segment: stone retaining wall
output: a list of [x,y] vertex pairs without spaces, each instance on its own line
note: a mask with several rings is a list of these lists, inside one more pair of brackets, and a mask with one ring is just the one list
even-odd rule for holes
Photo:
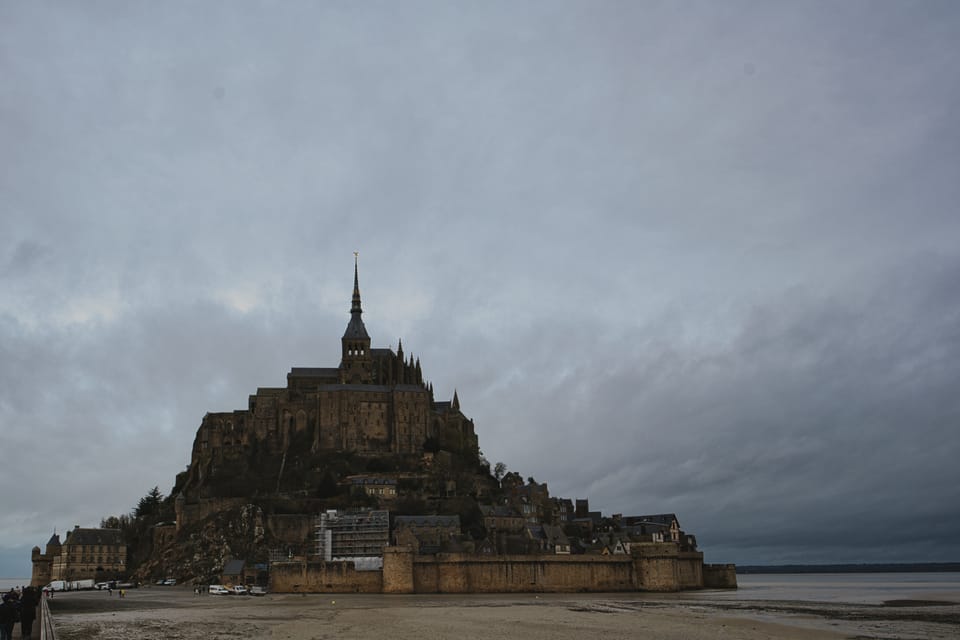
[[581,592],[675,591],[704,588],[736,588],[735,566],[731,565],[704,565],[700,552],[680,552],[674,543],[646,543],[634,546],[631,555],[539,555],[485,556],[462,554],[415,555],[411,546],[393,546],[384,548],[383,569],[379,571],[357,571],[350,562],[294,561],[271,564],[271,590],[277,592],[450,593]]

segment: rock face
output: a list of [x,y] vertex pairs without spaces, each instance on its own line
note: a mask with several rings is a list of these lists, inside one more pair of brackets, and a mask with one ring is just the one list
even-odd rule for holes
[[235,557],[239,558],[256,557],[266,540],[263,509],[253,504],[245,504],[241,508],[219,512],[179,534],[175,542],[158,548],[137,571],[137,576],[143,579],[172,575],[180,580],[192,580],[198,582],[212,582],[220,573],[228,560]]

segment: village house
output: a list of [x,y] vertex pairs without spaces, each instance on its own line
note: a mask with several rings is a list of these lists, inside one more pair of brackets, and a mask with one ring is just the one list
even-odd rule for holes
[[397,497],[397,479],[380,476],[350,476],[343,481],[349,486],[351,491],[359,491],[369,496],[375,497],[379,499],[389,500]]
[[456,544],[461,532],[459,515],[428,515],[426,516],[396,516],[393,523],[395,544],[410,545],[423,554],[434,554]]

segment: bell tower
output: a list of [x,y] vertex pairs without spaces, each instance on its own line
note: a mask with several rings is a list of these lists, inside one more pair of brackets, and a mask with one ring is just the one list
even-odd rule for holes
[[362,312],[358,281],[358,253],[354,251],[355,261],[354,286],[351,309],[351,317],[341,341],[342,345],[342,357],[340,365],[340,373],[341,383],[348,384],[364,384],[372,382],[372,358],[370,350],[370,338],[361,317]]

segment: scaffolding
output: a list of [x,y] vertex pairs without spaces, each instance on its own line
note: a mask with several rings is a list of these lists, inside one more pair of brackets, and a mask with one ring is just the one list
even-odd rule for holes
[[356,560],[368,558],[380,558],[382,563],[383,549],[389,542],[389,512],[385,510],[370,510],[351,512],[339,512],[329,509],[318,516],[315,525],[315,531],[317,555],[326,561],[343,560]]

